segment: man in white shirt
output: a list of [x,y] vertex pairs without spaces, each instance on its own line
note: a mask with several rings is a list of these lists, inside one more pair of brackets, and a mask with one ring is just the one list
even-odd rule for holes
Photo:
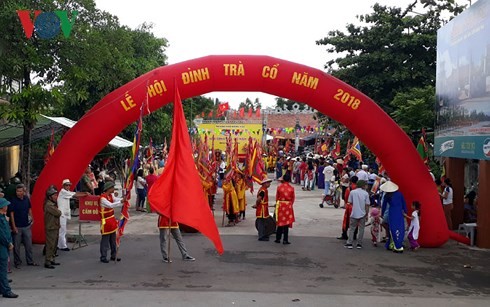
[[330,189],[331,179],[334,175],[334,172],[335,168],[331,165],[333,164],[332,161],[328,161],[328,165],[325,167],[323,171],[325,183],[325,189],[324,194],[326,195],[330,195]]
[[363,164],[361,167],[362,169],[357,172],[356,175],[359,179],[360,180],[364,180],[362,181],[368,182],[369,178],[368,177],[367,168],[368,170],[368,165]]
[[361,249],[367,215],[368,215],[370,202],[368,193],[364,189],[367,183],[367,182],[363,180],[359,180],[357,183],[357,188],[349,193],[348,202],[352,204],[352,212],[350,217],[347,243],[344,246],[349,249],[353,249],[353,243],[354,233],[356,226],[358,227],[357,242],[357,249]]
[[57,201],[58,208],[61,212],[60,221],[60,226],[58,242],[58,249],[63,251],[67,251],[71,250],[67,247],[66,237],[67,221],[71,219],[71,215],[70,200],[73,197],[80,197],[90,195],[90,193],[86,192],[74,192],[70,191],[71,186],[72,184],[69,179],[64,179],[62,183],[62,189],[59,191]]

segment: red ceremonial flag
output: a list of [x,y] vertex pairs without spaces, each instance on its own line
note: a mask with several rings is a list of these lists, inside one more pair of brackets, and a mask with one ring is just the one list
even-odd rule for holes
[[376,156],[375,162],[378,166],[378,174],[381,175],[385,172],[385,169],[381,162],[381,160],[377,157]]
[[340,157],[341,153],[340,142],[339,138],[336,143],[334,151],[332,152],[332,156],[336,159]]
[[245,111],[244,107],[243,107],[239,109],[239,115],[242,119],[244,117],[244,113]]
[[169,217],[171,221],[179,222],[196,229],[211,240],[219,254],[223,254],[223,248],[219,233],[211,210],[204,193],[200,177],[195,165],[190,139],[179,92],[175,84],[175,93],[173,119],[172,141],[167,162],[163,173],[153,185],[149,192],[148,198],[152,209],[164,216]]
[[230,109],[229,104],[228,102],[224,102],[226,103],[222,103],[218,105],[218,109],[219,113],[224,113],[226,111]]
[[261,110],[262,109],[258,108],[256,110],[256,117],[259,118],[261,117]]
[[251,118],[252,116],[253,110],[254,109],[250,108],[248,110],[248,117]]
[[50,141],[48,145],[47,151],[45,155],[44,160],[45,164],[47,164],[49,160],[52,156],[54,153],[54,148],[55,150],[54,143],[54,129],[52,129],[52,131]]

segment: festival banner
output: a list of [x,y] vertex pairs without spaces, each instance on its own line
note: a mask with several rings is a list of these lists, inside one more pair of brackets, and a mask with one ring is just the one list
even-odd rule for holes
[[224,152],[226,151],[226,136],[231,135],[238,140],[238,153],[240,157],[244,157],[246,154],[246,147],[248,144],[248,138],[251,137],[261,143],[263,134],[262,128],[262,124],[236,123],[203,123],[198,126],[199,135],[204,143],[205,134],[209,137],[214,136],[215,140],[215,150],[220,150]]

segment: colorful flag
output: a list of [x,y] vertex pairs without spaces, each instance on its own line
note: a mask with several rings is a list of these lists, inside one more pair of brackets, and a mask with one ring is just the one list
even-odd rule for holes
[[417,150],[423,161],[426,165],[428,162],[428,148],[425,139],[425,131],[426,130],[422,129],[422,134],[418,142],[417,146]]
[[339,158],[341,153],[340,143],[340,139],[339,138],[336,142],[336,144],[334,150],[332,152],[332,157],[335,159]]
[[116,236],[116,244],[119,248],[121,236],[123,236],[125,227],[127,223],[130,218],[129,211],[130,204],[129,201],[134,180],[134,177],[138,169],[139,163],[139,151],[142,129],[143,115],[145,102],[143,102],[140,109],[140,116],[138,120],[137,127],[135,131],[132,150],[132,156],[129,163],[130,167],[126,175],[126,179],[124,185],[125,196],[123,201],[123,205],[121,211],[122,216],[118,224],[118,228]]
[[360,147],[360,145],[359,141],[357,137],[355,137],[351,147],[349,151],[349,153],[350,153],[355,156],[358,160],[358,161],[362,161],[362,155]]
[[261,147],[256,140],[255,143],[253,147],[249,172],[251,175],[251,177],[255,182],[260,183],[263,179],[267,177],[267,173],[265,170],[265,166],[262,155],[262,151]]
[[152,138],[150,138],[149,142],[149,146],[147,152],[147,161],[148,163],[152,163],[153,159],[153,149]]
[[230,109],[229,103],[227,102],[223,103],[222,103],[218,105],[218,113],[220,114],[224,114],[224,112]]
[[52,129],[50,140],[49,144],[48,145],[47,151],[45,155],[44,160],[45,164],[47,164],[49,160],[52,156],[54,153],[55,148],[54,141],[54,129]]
[[195,165],[192,153],[192,149],[185,118],[179,93],[177,86],[175,84],[175,93],[173,119],[172,140],[168,159],[163,173],[153,185],[149,192],[148,198],[152,209],[161,215],[168,217],[171,221],[175,221],[196,229],[211,240],[219,254],[223,254],[223,247],[215,221],[204,193],[200,177]]
[[377,156],[375,162],[378,166],[378,174],[381,175],[385,172],[385,169],[381,162],[381,161]]

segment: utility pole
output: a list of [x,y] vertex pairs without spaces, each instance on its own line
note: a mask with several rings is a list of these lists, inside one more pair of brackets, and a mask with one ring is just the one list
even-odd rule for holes
[[299,125],[299,120],[300,119],[296,118],[295,133],[295,151],[297,154],[299,147],[299,132],[301,128],[300,123]]

